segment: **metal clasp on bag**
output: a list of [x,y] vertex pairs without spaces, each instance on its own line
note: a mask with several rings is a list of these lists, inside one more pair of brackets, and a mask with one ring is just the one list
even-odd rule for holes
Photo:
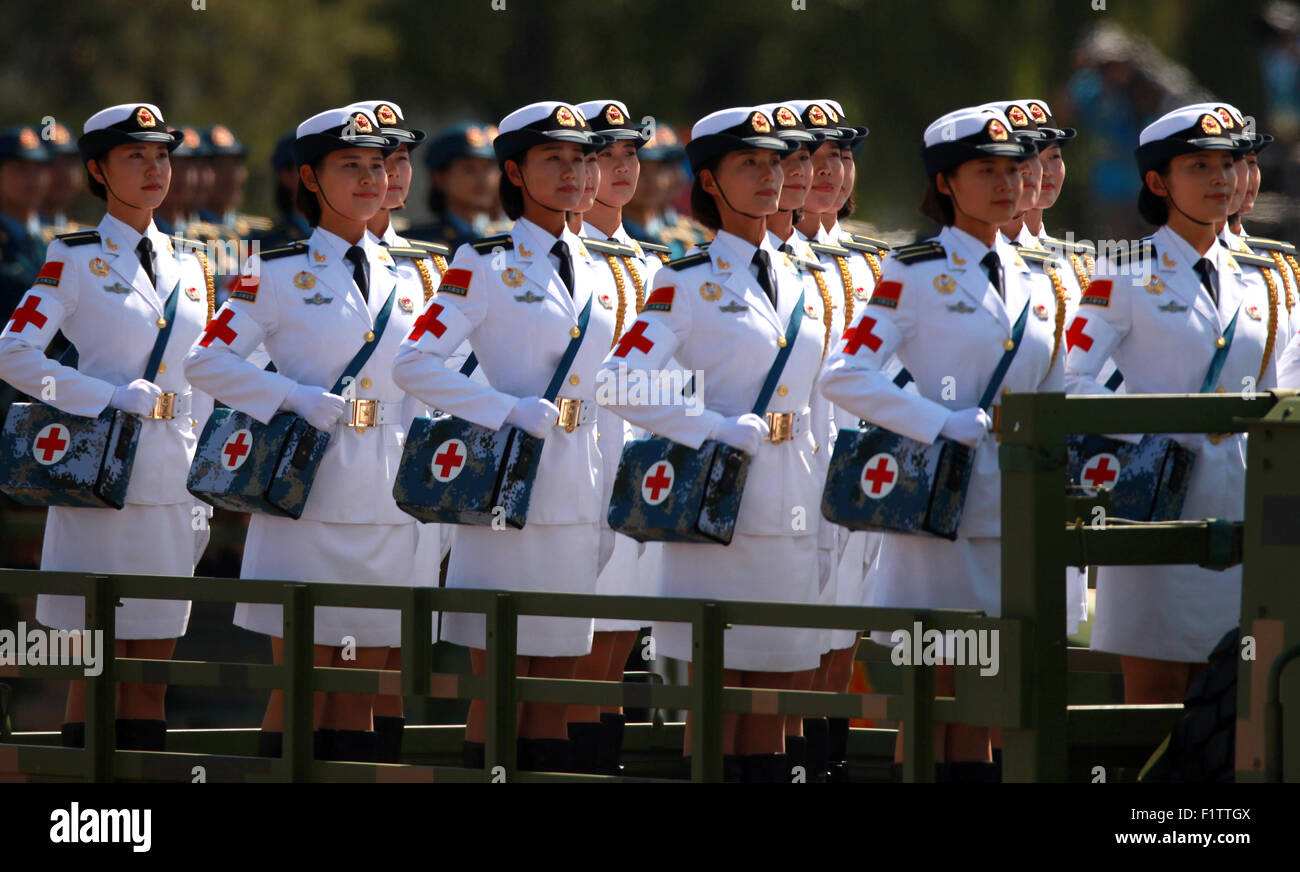
[[173,392],[165,392],[158,397],[152,410],[146,417],[155,420],[172,420],[174,417],[176,394]]
[[378,411],[378,400],[363,400],[355,399],[350,401],[350,412],[348,426],[356,428],[358,432],[363,432],[368,427],[373,427],[377,425]]
[[582,400],[571,398],[557,398],[556,402],[559,409],[559,416],[555,425],[564,428],[568,433],[572,433],[580,423]]
[[794,421],[797,413],[787,412],[780,413],[768,412],[764,414],[770,431],[767,440],[776,444],[793,439]]

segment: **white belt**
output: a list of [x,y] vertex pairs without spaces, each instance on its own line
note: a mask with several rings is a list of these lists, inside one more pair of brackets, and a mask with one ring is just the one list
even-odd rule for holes
[[768,412],[763,415],[769,427],[769,434],[766,441],[778,443],[799,438],[808,433],[810,428],[810,409],[806,408],[797,412]]
[[596,418],[596,404],[591,401],[585,401],[578,399],[558,397],[555,402],[560,411],[555,426],[564,428],[568,432],[572,432],[578,428],[593,423]]
[[359,433],[370,427],[403,423],[402,412],[402,401],[386,402],[358,398],[349,400],[344,426],[355,428]]
[[156,420],[163,421],[188,417],[192,410],[192,390],[188,390],[184,393],[179,395],[174,392],[164,392],[155,403],[154,409],[149,415],[144,416],[144,420]]

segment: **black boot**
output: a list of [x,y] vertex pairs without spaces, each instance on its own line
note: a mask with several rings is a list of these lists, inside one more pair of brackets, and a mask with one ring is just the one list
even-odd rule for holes
[[824,783],[829,780],[828,735],[827,718],[805,718],[803,722],[804,737],[806,742],[806,751],[808,779],[809,783]]
[[782,753],[770,753],[741,756],[745,783],[790,783],[789,761],[787,756]]
[[[744,769],[743,758],[739,755],[723,755],[723,777],[724,783],[742,783],[744,779]],[[682,758],[683,766],[683,778],[689,781],[692,777],[692,757],[688,755]]]
[[80,748],[85,748],[85,722],[64,722],[61,727],[61,743],[63,747]]
[[953,783],[999,783],[1001,779],[999,766],[991,762],[959,761],[951,764],[952,778]]
[[617,776],[622,774],[621,755],[625,731],[626,719],[624,715],[615,713],[601,713],[600,718],[602,729],[598,745],[595,771],[601,774]]
[[789,769],[788,780],[792,780],[794,776],[795,767],[801,767],[803,771],[803,778],[804,782],[811,780],[807,762],[807,740],[804,736],[785,735],[785,750],[788,760]]
[[572,746],[568,739],[521,739],[519,741],[519,762],[518,767],[521,771],[562,772],[568,771],[572,761]]
[[376,735],[373,731],[351,730],[337,730],[335,738],[335,759],[339,761],[358,762],[377,762],[378,746]]
[[571,771],[576,773],[591,774],[599,772],[599,759],[604,726],[601,722],[574,722],[567,725],[568,734],[571,745]]
[[328,761],[338,759],[337,736],[340,731],[332,729],[318,729],[313,731],[313,756],[315,760]]
[[849,734],[849,720],[844,718],[827,718],[828,754],[830,777],[831,783],[845,783],[849,781],[849,773],[847,761],[847,745]]
[[402,747],[402,736],[406,719],[402,717],[382,716],[373,716],[374,731],[378,748],[375,762],[392,763],[399,763]]
[[166,742],[166,723],[162,720],[138,719],[126,719],[116,718],[117,749],[125,750],[164,751]]
[[482,770],[485,765],[485,744],[480,742],[476,742],[464,741],[462,747],[462,764],[464,768]]
[[279,731],[260,730],[258,738],[258,756],[266,758],[278,758],[282,756],[283,746],[283,733]]

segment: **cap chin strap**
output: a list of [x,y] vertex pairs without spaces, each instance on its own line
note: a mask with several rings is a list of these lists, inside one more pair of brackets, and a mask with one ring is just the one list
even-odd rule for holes
[[1191,216],[1179,207],[1172,196],[1172,192],[1166,194],[1166,198],[1170,205],[1177,211],[1190,221],[1200,226],[1210,226],[1214,223],[1210,221],[1202,221]]
[[725,203],[731,211],[749,218],[757,220],[764,220],[768,216],[762,215],[757,215],[744,212],[734,207],[727,196],[720,182],[714,174],[715,184]]
[[557,209],[549,206],[542,202],[532,195],[529,189],[521,166],[516,162],[519,172],[521,180],[521,185],[527,197],[543,209],[555,213],[563,213],[567,216],[568,213],[574,210],[562,209]]
[[99,164],[105,187],[110,194],[117,200],[134,209],[153,212],[151,210],[128,201],[116,194],[108,180],[108,175],[102,159],[94,158]]

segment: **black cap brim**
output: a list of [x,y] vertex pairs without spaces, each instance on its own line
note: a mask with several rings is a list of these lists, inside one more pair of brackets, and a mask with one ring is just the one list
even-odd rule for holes
[[84,161],[94,158],[117,146],[140,142],[165,144],[171,153],[184,142],[184,134],[181,130],[170,131],[164,130],[125,131],[113,128],[105,128],[83,134],[78,141],[78,151]]
[[331,152],[353,148],[376,148],[386,153],[390,150],[390,143],[386,137],[378,135],[361,135],[345,138],[333,134],[323,133],[315,133],[296,139],[294,143],[294,155],[296,163],[300,166],[305,165]]
[[801,143],[764,135],[741,137],[728,134],[709,134],[693,140],[686,145],[686,153],[693,172],[697,172],[704,163],[733,151],[752,149],[772,150],[783,156],[790,154],[802,147]]

